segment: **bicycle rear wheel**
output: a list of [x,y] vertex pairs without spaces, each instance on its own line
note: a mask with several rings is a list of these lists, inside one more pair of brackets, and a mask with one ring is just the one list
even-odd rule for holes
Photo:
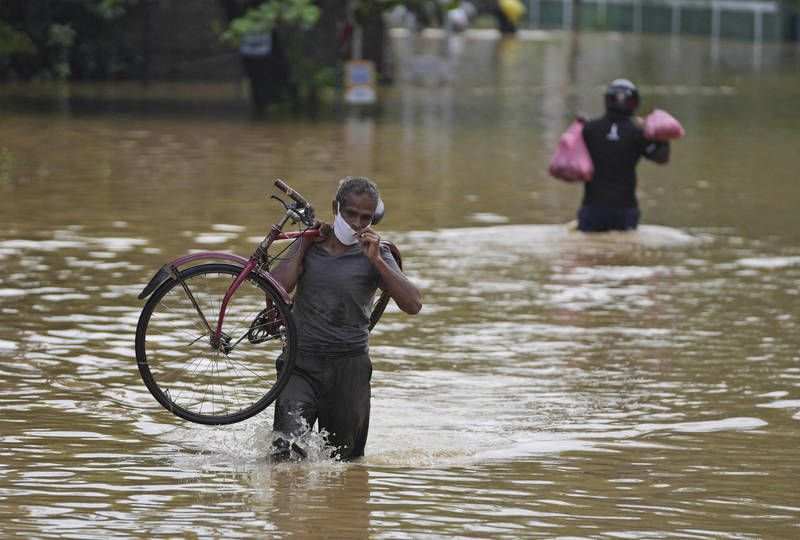
[[[170,278],[160,285],[145,304],[138,323],[135,342],[137,362],[143,382],[158,402],[174,415],[193,422],[213,425],[235,423],[251,417],[269,406],[287,383],[294,366],[296,343],[296,331],[289,307],[269,281],[253,273],[244,280],[229,302],[223,325],[223,333],[218,343],[213,339],[222,300],[231,284],[241,271],[239,266],[221,263],[211,263],[196,266],[180,271],[178,279]],[[280,375],[275,367],[279,356],[282,363]]]
[[391,297],[388,292],[382,290],[381,294],[374,299],[369,322],[368,330],[371,331],[377,323],[384,311]]
[[[369,325],[368,330],[371,331],[380,319],[391,298],[390,294],[386,291],[381,291],[381,294],[375,297],[373,301],[371,312],[369,319]],[[402,258],[398,248],[390,242],[381,240],[381,243],[390,249],[392,255],[401,270],[402,270]]]

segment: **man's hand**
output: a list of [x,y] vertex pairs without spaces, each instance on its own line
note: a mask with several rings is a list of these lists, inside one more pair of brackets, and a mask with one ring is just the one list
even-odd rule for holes
[[374,264],[380,259],[380,237],[374,230],[368,227],[358,233],[358,240],[364,253],[370,261]]
[[420,292],[412,282],[408,280],[401,271],[391,268],[380,256],[380,236],[368,226],[358,234],[358,239],[364,253],[377,270],[386,285],[386,289],[398,307],[403,311],[410,314],[415,314],[420,311],[422,305]]
[[311,243],[321,243],[327,240],[330,235],[332,231],[332,226],[329,224],[319,220],[315,218],[313,224],[311,228],[319,230],[319,234],[311,240]]

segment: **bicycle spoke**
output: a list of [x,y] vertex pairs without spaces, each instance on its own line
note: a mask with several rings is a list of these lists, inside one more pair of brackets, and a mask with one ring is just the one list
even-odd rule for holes
[[[209,337],[208,333],[200,336],[193,339],[183,347],[189,347],[201,340]],[[149,329],[155,332],[166,337],[174,337],[166,331],[161,329],[160,327],[156,327]],[[194,336],[187,331],[180,332],[186,334],[190,337]],[[181,331],[181,329],[177,327],[172,327],[176,330]]]
[[[231,391],[233,392],[234,398],[236,403],[243,403],[243,400],[240,398],[238,390],[239,385],[235,383],[232,387]],[[226,365],[229,365],[229,369],[235,371],[235,370],[232,365],[231,366],[229,360],[226,356],[225,361]]]
[[212,329],[205,317],[200,307],[191,291],[184,280],[180,280],[180,284],[193,306],[200,318],[203,324],[209,333],[211,333]]
[[[201,308],[199,312],[192,302],[190,297],[187,296],[188,293],[178,294],[177,290],[185,290],[183,289],[174,288],[170,293],[169,299],[176,301],[180,306],[182,316],[186,316],[187,313],[194,313],[200,316],[201,319],[199,328],[202,328],[204,332],[208,331],[205,322],[206,317]],[[209,291],[204,291],[203,297],[213,296]],[[202,283],[196,283],[195,287],[200,288],[202,287]],[[164,308],[170,308],[165,303]],[[200,305],[199,300],[196,304]]]
[[[269,378],[266,376],[258,373],[246,365],[239,361],[229,358],[227,359],[230,363],[232,367],[239,366],[243,370],[251,374],[257,378],[262,381],[268,382]],[[245,355],[249,358],[251,355]]]
[[[227,413],[227,401],[225,397],[225,392],[224,387],[219,382],[218,385],[221,402],[223,405],[223,411]],[[220,363],[218,361],[213,367],[218,368]],[[219,381],[219,377],[215,377],[215,381]],[[212,383],[212,395],[213,393],[213,381]],[[216,412],[216,407],[212,409]],[[216,402],[212,401],[212,405]]]
[[[198,339],[194,337],[199,334],[204,337],[210,335],[210,333],[199,327],[195,326],[193,328],[189,328],[180,325],[167,318],[161,317],[153,317],[157,324],[162,324],[169,327],[173,332],[182,334],[195,341]],[[166,330],[160,330],[162,333],[166,334]]]
[[[174,380],[176,377],[170,377],[178,373],[184,374],[186,367],[198,362],[197,356],[188,354],[185,356],[167,361],[159,362],[159,366],[168,363],[173,364],[178,364],[183,362],[183,365],[179,365],[170,371],[166,371],[160,374],[161,378],[165,380]],[[189,360],[184,362],[184,359],[191,359]]]
[[[168,410],[181,417],[201,423],[228,423],[248,418],[270,404],[286,381],[275,372],[274,358],[283,353],[290,370],[293,365],[292,337],[294,330],[288,306],[275,294],[271,284],[254,274],[245,279],[228,304],[219,345],[212,346],[213,331],[207,329],[206,324],[215,319],[227,290],[240,271],[237,267],[223,263],[213,263],[190,268],[181,272],[180,279],[167,282],[149,299],[137,329],[137,362],[145,383],[153,394]],[[253,343],[247,338],[251,330],[267,339]],[[261,316],[266,317],[264,321],[256,319]]]
[[[283,338],[283,331],[278,333],[269,335],[259,341],[259,344],[268,342]],[[248,335],[252,329],[252,328],[247,328],[249,329],[233,343],[231,347],[231,350],[235,349],[237,345],[245,339]],[[259,329],[267,328],[275,323],[267,323],[265,324],[256,326],[254,328]]]
[[[195,400],[200,403],[210,402],[212,411],[218,411],[220,407],[226,412],[230,410],[229,403],[233,402],[237,404],[244,403],[243,399],[237,390],[235,399],[226,395],[226,386],[230,386],[236,390],[244,385],[235,381],[245,379],[249,375],[264,383],[270,384],[271,380],[266,374],[255,371],[243,361],[214,351],[213,355],[220,358],[200,357],[188,354],[178,358],[169,360],[169,364],[176,364],[175,369],[160,373],[164,380],[173,380],[172,392],[174,403],[179,404]],[[212,363],[211,370],[212,381],[205,385],[202,397],[198,401],[196,397],[200,389],[192,387],[188,381],[196,379],[203,363]],[[246,360],[259,357],[254,353],[239,352]],[[175,375],[184,375],[184,381],[175,381]],[[220,366],[223,363],[231,373],[224,373]],[[183,374],[188,371],[189,377]],[[223,381],[230,381],[227,385]]]

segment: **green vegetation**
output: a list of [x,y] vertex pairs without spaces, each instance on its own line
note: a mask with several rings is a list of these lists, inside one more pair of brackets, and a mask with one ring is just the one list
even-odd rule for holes
[[320,9],[309,0],[269,0],[253,8],[248,9],[244,16],[233,19],[229,24],[227,29],[220,34],[220,41],[238,46],[244,36],[256,34],[270,33],[278,27],[287,28],[297,28],[303,30],[309,30],[318,20],[321,13]]
[[114,24],[131,9],[140,5],[143,0],[43,0],[34,2],[27,0],[0,0],[0,80],[18,79],[23,80],[55,80],[105,78],[130,75],[137,67],[136,54]]
[[221,42],[238,47],[247,36],[271,35],[271,58],[247,59],[244,64],[249,77],[255,107],[260,110],[272,103],[288,101],[296,103],[317,101],[320,89],[336,83],[336,69],[314,59],[313,51],[309,50],[307,40],[302,38],[304,32],[311,30],[319,20],[323,11],[310,0],[267,0],[247,9],[243,15],[232,19],[219,36]]

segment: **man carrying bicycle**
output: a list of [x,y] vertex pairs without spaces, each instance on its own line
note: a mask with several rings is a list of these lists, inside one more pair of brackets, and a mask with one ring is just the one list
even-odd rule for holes
[[298,347],[295,367],[287,385],[276,400],[273,430],[276,434],[270,457],[275,460],[304,458],[303,450],[291,442],[318,422],[319,431],[327,431],[329,443],[337,449],[339,460],[350,460],[363,456],[369,427],[371,362],[368,352],[369,338],[369,316],[376,289],[387,290],[399,308],[408,314],[416,314],[421,308],[421,296],[416,286],[404,276],[387,247],[381,245],[379,235],[370,227],[382,204],[377,186],[365,177],[351,176],[341,180],[333,205],[334,225],[318,222],[320,234],[312,240],[304,238],[296,243],[283,261],[274,267],[271,273],[289,293],[297,287],[292,311],[298,332]]

